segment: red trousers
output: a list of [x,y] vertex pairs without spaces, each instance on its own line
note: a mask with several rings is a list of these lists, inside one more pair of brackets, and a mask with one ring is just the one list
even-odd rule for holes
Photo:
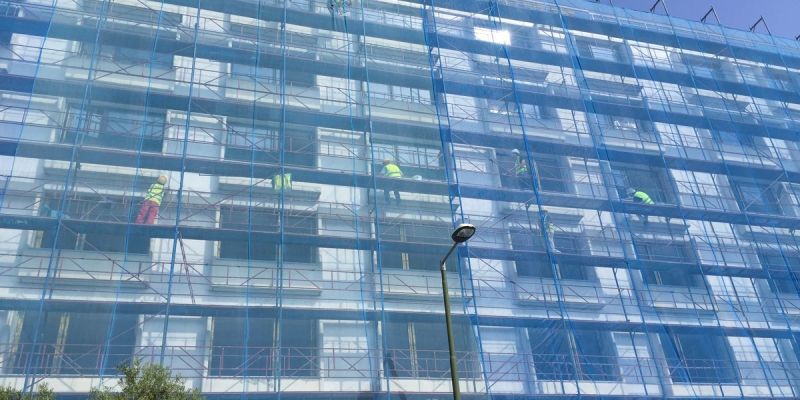
[[153,224],[158,214],[160,205],[151,200],[145,200],[142,204],[136,219],[135,223],[140,224]]

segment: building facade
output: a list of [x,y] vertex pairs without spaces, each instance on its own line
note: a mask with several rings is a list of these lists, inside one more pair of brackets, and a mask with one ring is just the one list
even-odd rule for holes
[[77,399],[96,386],[114,384],[117,365],[136,358],[166,365],[209,398],[447,399],[451,389],[438,264],[450,245],[449,234],[458,222],[475,223],[479,233],[450,258],[448,272],[461,389],[465,398],[519,399],[551,396],[620,398],[701,397],[800,397],[800,243],[794,229],[800,228],[800,44],[791,40],[606,6],[585,0],[225,0],[0,0],[0,385],[28,389],[42,383]]

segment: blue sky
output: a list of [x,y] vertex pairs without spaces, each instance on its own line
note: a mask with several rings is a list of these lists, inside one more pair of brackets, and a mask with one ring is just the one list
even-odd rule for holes
[[[698,21],[709,9],[713,5],[719,16],[722,25],[740,29],[747,30],[763,14],[773,35],[792,38],[800,34],[800,0],[665,0],[671,16]],[[614,5],[637,10],[647,11],[657,0],[611,0]],[[756,31],[764,32],[763,27],[759,26]],[[658,13],[663,13],[663,10],[659,4]],[[609,0],[599,0],[603,3],[608,3]]]

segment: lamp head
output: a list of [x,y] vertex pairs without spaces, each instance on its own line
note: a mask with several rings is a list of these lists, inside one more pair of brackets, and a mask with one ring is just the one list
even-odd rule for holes
[[465,223],[457,226],[451,235],[452,240],[457,243],[461,243],[465,242],[471,238],[476,232],[476,228],[474,225]]

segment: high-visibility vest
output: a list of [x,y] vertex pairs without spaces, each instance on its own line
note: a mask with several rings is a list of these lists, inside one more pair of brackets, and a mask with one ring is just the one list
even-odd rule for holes
[[274,175],[272,181],[272,186],[274,190],[278,191],[282,189],[288,190],[292,190],[292,179],[291,172],[283,175],[279,174]]
[[151,201],[159,205],[161,204],[163,198],[165,185],[157,182],[151,185],[148,190],[144,198],[145,201]]
[[528,168],[527,163],[523,163],[522,159],[518,157],[516,160],[516,166],[515,170],[517,175],[521,175],[526,173],[528,172]]
[[385,176],[388,177],[398,178],[403,176],[403,174],[401,170],[397,165],[393,163],[389,163],[384,166]]
[[644,204],[650,205],[654,204],[654,203],[647,193],[640,191],[636,191],[633,195],[634,198],[639,200]]

